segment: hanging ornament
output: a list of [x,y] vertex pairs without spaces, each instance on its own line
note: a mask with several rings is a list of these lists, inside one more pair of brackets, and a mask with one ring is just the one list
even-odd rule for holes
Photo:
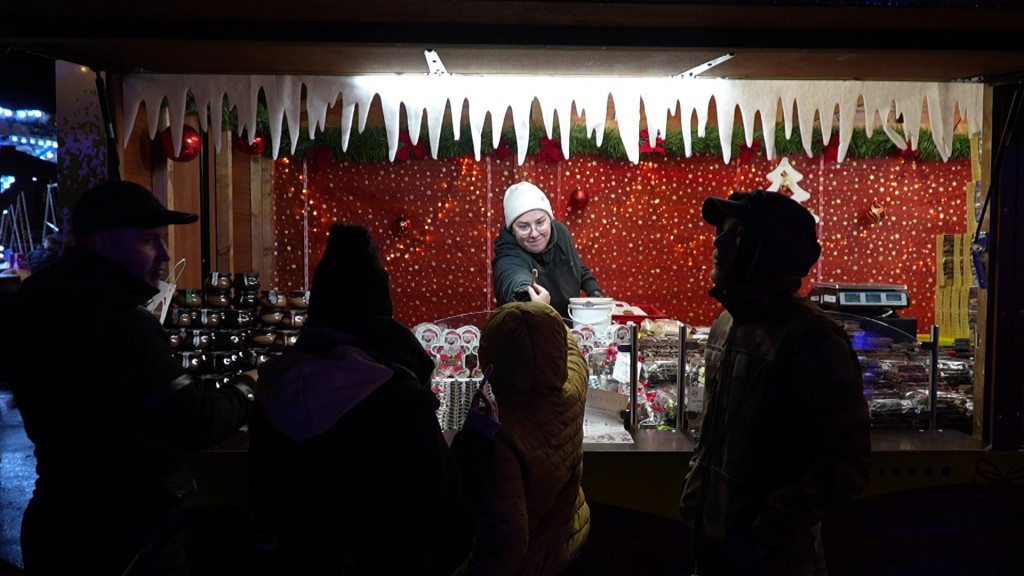
[[412,229],[412,222],[404,216],[400,216],[393,221],[391,228],[392,235],[396,237],[403,237]]
[[872,203],[869,207],[865,209],[858,215],[858,219],[861,224],[865,226],[869,226],[881,224],[885,216],[885,209],[878,201]]
[[590,200],[589,193],[585,190],[578,187],[570,194],[568,203],[570,210],[581,212],[586,208]]
[[171,128],[169,127],[165,128],[160,135],[161,147],[166,157],[174,161],[183,162],[187,162],[197,158],[202,148],[202,144],[200,136],[197,130],[191,126],[185,125],[183,129],[180,153],[176,155],[172,139]]
[[254,156],[262,154],[266,146],[265,138],[258,130],[254,135],[252,142],[250,143],[245,132],[235,137],[236,148],[245,155]]

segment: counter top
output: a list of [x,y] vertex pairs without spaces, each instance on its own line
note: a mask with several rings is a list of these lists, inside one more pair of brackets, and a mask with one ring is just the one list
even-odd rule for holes
[[687,432],[644,429],[635,431],[632,435],[635,443],[584,443],[584,452],[692,452],[694,445],[692,437]]
[[[986,446],[981,441],[959,431],[931,431],[880,429],[872,429],[872,452],[939,451],[984,451]],[[691,436],[688,432],[642,429],[633,433],[634,443],[584,443],[584,452],[644,453],[689,453],[693,451],[694,444]],[[226,439],[204,451],[207,452],[244,452],[248,450],[248,433],[245,427]],[[446,431],[445,436],[449,443],[454,436],[454,431]]]
[[[981,441],[959,431],[928,431],[883,429],[873,429],[872,436],[871,482],[862,495],[869,496],[946,485],[960,485],[980,482],[1004,482],[1013,477],[1014,471],[1024,467],[1024,452],[989,452]],[[627,444],[584,444],[584,487],[588,500],[676,519],[679,490],[693,451],[693,437],[687,432],[641,429],[633,434],[634,442]],[[247,472],[248,431],[244,428],[217,445],[195,455],[192,466],[212,501],[239,499],[238,482],[245,483],[244,477]],[[446,432],[445,436],[450,442],[455,432]]]

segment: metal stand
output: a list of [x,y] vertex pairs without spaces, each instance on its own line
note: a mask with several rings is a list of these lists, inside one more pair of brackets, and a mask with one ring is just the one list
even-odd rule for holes
[[634,323],[630,322],[628,326],[630,330],[630,392],[629,396],[630,406],[630,432],[637,430],[638,422],[638,378],[639,376],[637,363],[638,347],[638,326]]
[[929,431],[937,431],[937,393],[938,379],[939,327],[936,325],[932,325],[930,331],[930,344],[929,393]]
[[688,328],[686,324],[680,323],[678,327],[678,338],[679,344],[677,358],[676,411],[675,431],[683,431],[688,430],[688,423],[685,408],[687,376],[686,371],[686,351]]

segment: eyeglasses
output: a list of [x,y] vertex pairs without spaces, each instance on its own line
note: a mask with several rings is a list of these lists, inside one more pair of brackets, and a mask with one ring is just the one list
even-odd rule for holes
[[523,222],[515,223],[513,226],[513,231],[517,234],[522,236],[527,235],[534,229],[538,233],[543,233],[550,227],[550,218],[546,217],[542,217],[533,223]]

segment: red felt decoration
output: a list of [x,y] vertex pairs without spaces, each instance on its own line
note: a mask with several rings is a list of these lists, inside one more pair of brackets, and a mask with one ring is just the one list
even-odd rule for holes
[[191,126],[185,125],[183,129],[181,147],[180,153],[176,155],[173,144],[171,131],[170,127],[165,128],[160,135],[160,141],[162,149],[166,157],[174,161],[183,162],[187,162],[197,158],[202,148],[202,144],[200,136],[197,130]]
[[538,159],[551,164],[556,164],[560,162],[564,159],[561,149],[560,139],[549,139],[546,137],[541,137],[539,141],[540,147],[538,154]]
[[745,143],[740,143],[739,148],[741,153],[738,161],[740,165],[750,164],[751,157],[760,152],[762,142],[760,138],[755,138],[752,143],[752,145],[748,147]]
[[833,136],[830,140],[829,144],[825,146],[822,142],[823,150],[822,148],[823,161],[827,163],[830,162],[837,162],[838,158],[839,138]]
[[249,141],[246,134],[244,132],[240,135],[236,136],[235,140],[236,148],[245,155],[253,156],[262,154],[265,151],[266,143],[264,136],[260,132],[256,132],[251,143]]
[[645,129],[640,132],[640,153],[658,153],[656,154],[666,155],[666,152],[663,146],[665,140],[660,135],[657,137],[653,146],[651,145],[650,140],[649,130]]
[[512,154],[512,150],[508,144],[505,140],[500,140],[498,147],[494,149],[494,155],[497,159],[502,160],[506,159]]
[[309,149],[304,156],[309,163],[308,165],[313,171],[320,172],[328,169],[333,165],[333,161],[331,147],[327,145],[322,145]]
[[402,131],[399,136],[399,147],[396,151],[395,158],[396,161],[407,161],[411,159],[424,159],[427,155],[427,151],[425,146],[420,141],[416,144],[412,144],[411,137],[407,131]]
[[912,162],[918,160],[921,151],[913,148],[911,143],[909,140],[905,140],[905,145],[903,149],[896,147],[894,155],[899,157],[906,161]]

